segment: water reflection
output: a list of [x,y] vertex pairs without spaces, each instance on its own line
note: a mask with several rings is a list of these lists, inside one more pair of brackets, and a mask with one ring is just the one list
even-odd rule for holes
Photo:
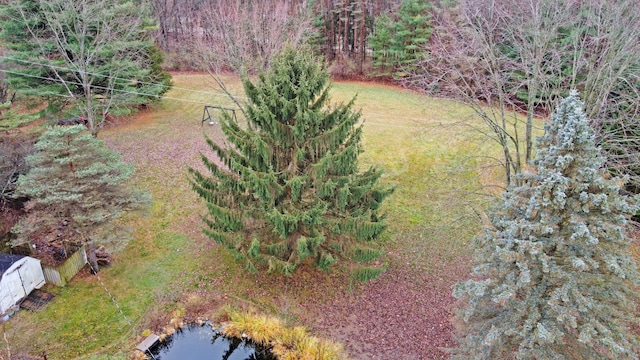
[[211,324],[207,323],[201,326],[195,324],[189,325],[178,331],[151,349],[152,359],[161,360],[219,360],[275,360],[276,358],[267,350],[244,339],[226,337],[216,330],[211,329]]

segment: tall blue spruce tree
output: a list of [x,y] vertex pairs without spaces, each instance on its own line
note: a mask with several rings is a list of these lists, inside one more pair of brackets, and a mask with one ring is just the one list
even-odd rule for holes
[[190,168],[190,178],[194,189],[206,202],[208,214],[204,219],[207,235],[245,261],[250,272],[265,269],[290,275],[299,264],[309,263],[326,270],[340,259],[351,259],[362,265],[354,267],[354,275],[362,280],[377,276],[381,269],[369,264],[382,254],[374,242],[386,228],[378,209],[392,190],[377,184],[382,172],[374,167],[359,173],[358,157],[361,152],[362,127],[357,125],[361,114],[352,110],[354,101],[334,107],[329,104],[328,74],[308,51],[287,48],[277,56],[268,72],[261,74],[255,83],[246,77],[242,81],[249,101],[244,110],[249,125],[245,128],[226,115],[220,126],[230,144],[223,147],[207,139],[209,146],[222,161],[221,167],[203,155],[202,160],[210,176]]
[[491,359],[508,358],[529,359],[610,359],[637,358],[634,352],[638,343],[628,327],[637,321],[634,304],[638,297],[632,287],[637,280],[637,268],[629,253],[630,240],[625,231],[628,216],[637,210],[636,199],[627,198],[620,193],[621,180],[607,175],[599,149],[594,145],[594,137],[575,91],[559,105],[545,129],[545,135],[538,139],[535,171],[522,173],[522,186],[509,188],[503,197],[503,205],[492,214],[490,227],[474,240],[477,247],[474,279],[456,284],[454,295],[467,303],[458,315],[463,335],[454,358],[467,359]]

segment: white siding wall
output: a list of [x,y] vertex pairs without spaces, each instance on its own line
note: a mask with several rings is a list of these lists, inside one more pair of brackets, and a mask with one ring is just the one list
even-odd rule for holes
[[0,280],[0,312],[4,313],[12,306],[16,304],[25,297],[33,290],[41,287],[45,284],[45,280],[39,260],[28,257],[24,257],[16,262],[5,272]]

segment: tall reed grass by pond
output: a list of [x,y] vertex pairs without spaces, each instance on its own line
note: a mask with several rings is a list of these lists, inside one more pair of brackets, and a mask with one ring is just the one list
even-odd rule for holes
[[166,339],[150,349],[151,359],[174,360],[196,360],[200,359],[215,360],[233,359],[244,360],[274,360],[278,359],[267,349],[251,342],[244,337],[229,337],[225,336],[217,329],[212,328],[210,322],[202,325],[195,324],[191,324],[179,330]]
[[[207,313],[214,315],[225,304],[247,304],[280,318],[290,325],[304,325],[338,341],[345,342],[348,332],[336,327],[341,320],[355,330],[344,350],[366,358],[374,342],[425,355],[451,343],[451,327],[446,325],[451,303],[450,286],[456,279],[456,273],[468,271],[468,244],[481,223],[481,215],[487,198],[475,194],[484,184],[499,181],[500,170],[482,167],[487,164],[476,155],[494,152],[493,145],[460,122],[474,122],[472,114],[456,102],[428,98],[406,90],[376,84],[341,82],[334,84],[331,94],[335,102],[346,102],[357,94],[356,107],[362,109],[364,124],[364,152],[361,156],[362,166],[377,165],[386,170],[382,181],[398,187],[384,205],[388,215],[389,231],[383,241],[387,252],[388,274],[369,284],[351,284],[344,270],[339,268],[329,273],[312,270],[302,270],[289,279],[266,274],[250,275],[227,254],[202,235],[200,216],[205,207],[190,189],[184,172],[187,166],[199,167],[199,152],[207,153],[203,133],[218,141],[223,141],[219,126],[200,125],[204,105],[233,106],[232,102],[213,87],[207,74],[174,74],[175,86],[163,101],[101,132],[99,137],[137,168],[131,186],[147,189],[155,199],[149,213],[128,216],[122,224],[133,228],[132,240],[100,274],[102,284],[96,277],[85,275],[73,280],[64,288],[48,287],[58,298],[46,308],[36,313],[22,311],[7,324],[7,337],[11,352],[38,355],[44,352],[54,359],[124,359],[140,339],[140,333],[155,326],[169,314],[178,311],[187,315]],[[376,326],[376,331],[384,331],[384,339],[364,338],[369,322],[388,316],[385,329]],[[364,294],[380,296],[401,296],[410,303],[395,307],[386,307],[398,298],[367,302]],[[239,79],[230,77],[225,79],[232,92],[242,95]],[[346,317],[339,312],[352,305],[359,310]],[[393,288],[394,284],[405,286],[402,290],[380,293],[381,289]],[[105,286],[113,296],[124,316],[107,294]],[[399,312],[413,312],[413,316],[399,316]],[[427,339],[422,334],[432,333],[439,336]],[[444,326],[430,329],[435,322]]]

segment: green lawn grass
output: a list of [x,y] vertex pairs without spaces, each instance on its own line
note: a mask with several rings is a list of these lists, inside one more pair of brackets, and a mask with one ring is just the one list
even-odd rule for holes
[[[126,216],[122,223],[134,229],[132,242],[115,256],[115,262],[100,272],[100,279],[88,276],[73,280],[64,288],[46,287],[58,297],[41,312],[20,311],[7,325],[7,338],[12,353],[46,354],[53,359],[91,358],[124,358],[133,350],[143,331],[149,327],[155,315],[184,307],[183,294],[187,291],[205,290],[218,292],[230,301],[247,301],[264,310],[295,318],[301,302],[318,293],[300,294],[295,298],[285,297],[290,281],[264,275],[260,278],[249,276],[225,251],[217,251],[201,233],[199,216],[205,208],[189,187],[186,175],[186,166],[199,166],[199,151],[205,151],[203,133],[214,138],[221,138],[218,126],[200,125],[203,105],[233,106],[232,102],[216,89],[206,74],[176,74],[174,78],[175,86],[160,103],[99,135],[127,161],[136,163],[136,174],[130,185],[150,191],[154,201],[149,213]],[[389,258],[390,266],[401,258],[419,271],[436,272],[430,260],[435,257],[449,261],[468,255],[468,243],[481,225],[481,215],[488,198],[477,194],[488,181],[497,181],[502,173],[494,170],[484,171],[485,160],[477,155],[495,152],[493,145],[459,122],[477,121],[469,110],[456,102],[430,98],[405,90],[376,84],[340,82],[333,84],[332,100],[345,103],[357,94],[356,108],[362,109],[364,132],[364,151],[361,157],[361,167],[378,166],[385,170],[384,182],[398,188],[383,206],[388,216],[389,232],[383,240],[386,250],[400,255]],[[342,281],[340,270],[316,280],[303,271],[299,276],[308,281]],[[241,97],[242,93],[238,78],[225,78],[230,90]]]

